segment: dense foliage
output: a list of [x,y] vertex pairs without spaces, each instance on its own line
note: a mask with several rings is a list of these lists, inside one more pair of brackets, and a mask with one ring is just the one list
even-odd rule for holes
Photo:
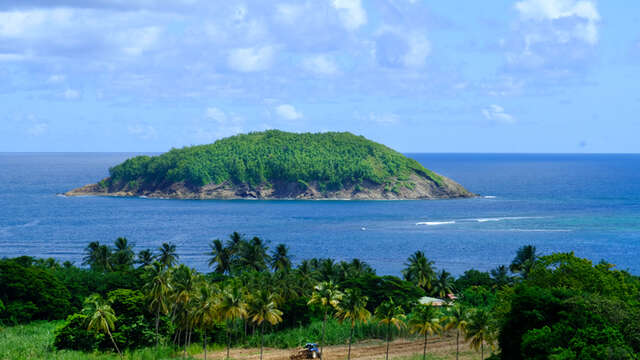
[[636,359],[640,351],[640,279],[625,272],[612,269],[612,265],[603,262],[594,266],[588,260],[575,257],[572,253],[561,253],[542,257],[536,261],[528,273],[527,279],[502,295],[504,313],[501,319],[499,342],[504,359]]
[[110,177],[102,186],[128,187],[132,191],[142,186],[146,188],[159,188],[179,181],[194,186],[202,186],[209,183],[220,184],[226,182],[237,184],[248,184],[253,186],[281,182],[296,183],[307,186],[309,182],[317,182],[320,189],[337,189],[345,185],[359,184],[365,181],[380,184],[398,180],[407,180],[410,174],[417,173],[428,177],[437,183],[441,183],[441,178],[418,163],[385,146],[347,132],[307,133],[301,134],[271,130],[234,136],[219,140],[212,144],[175,149],[158,156],[136,156],[110,169]]
[[[378,276],[368,264],[357,259],[337,262],[331,259],[304,259],[295,266],[285,244],[270,249],[268,243],[257,237],[249,239],[238,233],[232,233],[227,240],[211,241],[210,262],[212,273],[202,274],[179,263],[175,245],[165,243],[154,251],[147,249],[135,254],[131,243],[125,238],[118,238],[112,246],[93,242],[86,247],[84,262],[87,268],[27,257],[0,260],[0,320],[3,325],[66,318],[57,328],[52,345],[60,351],[110,352],[134,354],[144,348],[187,350],[195,343],[223,346],[263,346],[286,348],[312,341],[328,344],[349,343],[360,339],[375,338],[391,341],[392,337],[417,335],[426,342],[429,337],[448,332],[458,343],[466,341],[483,356],[490,353],[493,359],[637,359],[640,352],[640,279],[605,262],[594,264],[569,252],[539,256],[533,246],[521,247],[510,266],[500,266],[488,272],[470,269],[456,279],[444,270],[438,270],[421,250],[407,258],[402,279],[394,276]],[[440,308],[419,304],[424,295],[447,299],[448,305]]]

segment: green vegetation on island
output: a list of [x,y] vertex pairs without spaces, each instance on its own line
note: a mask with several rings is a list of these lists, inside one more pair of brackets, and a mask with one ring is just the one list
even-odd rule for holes
[[[541,256],[533,246],[522,246],[509,266],[500,266],[488,272],[471,269],[455,279],[446,269],[438,270],[421,250],[407,258],[401,278],[394,276],[379,276],[369,265],[357,259],[338,262],[331,259],[305,259],[295,265],[286,245],[277,245],[272,251],[264,240],[234,233],[225,241],[217,239],[211,242],[210,273],[200,273],[180,263],[175,245],[165,244],[155,250],[142,250],[136,256],[130,241],[119,237],[112,247],[94,242],[87,245],[83,268],[49,259],[35,259],[27,256],[0,260],[0,325],[0,359],[56,358],[61,359],[93,358],[164,359],[240,347],[294,348],[314,340],[327,352],[337,350],[330,344],[344,344],[349,350],[353,341],[376,339],[386,342],[386,354],[393,356],[395,346],[391,339],[402,337],[419,343],[419,358],[427,359],[433,339],[452,339],[456,355],[469,347],[475,349],[482,359],[552,359],[556,360],[637,359],[640,352],[640,279],[603,261],[595,265],[570,253],[559,253]],[[442,299],[443,306],[432,306],[429,297]]]
[[110,176],[83,192],[138,195],[208,198],[250,197],[265,198],[301,197],[306,198],[341,197],[351,197],[359,193],[362,198],[405,198],[460,197],[472,195],[452,181],[427,169],[417,162],[383,145],[347,132],[307,133],[292,133],[275,130],[269,130],[224,138],[212,144],[186,147],[155,156],[137,156],[109,169]]

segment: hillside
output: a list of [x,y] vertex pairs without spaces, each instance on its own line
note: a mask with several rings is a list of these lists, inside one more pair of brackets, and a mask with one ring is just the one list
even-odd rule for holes
[[383,145],[347,132],[309,133],[301,134],[271,130],[233,136],[219,140],[212,144],[175,149],[157,156],[137,156],[109,169],[110,176],[97,183],[72,190],[65,195],[91,195],[136,196],[201,199],[223,199],[244,198],[267,199],[285,198],[292,199],[421,199],[467,197],[474,196],[452,180],[426,169],[417,162]]

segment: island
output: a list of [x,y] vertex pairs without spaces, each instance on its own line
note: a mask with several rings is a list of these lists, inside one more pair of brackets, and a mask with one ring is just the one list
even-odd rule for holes
[[347,132],[295,133],[273,130],[237,135],[221,139],[211,144],[185,147],[171,150],[158,156],[135,156],[109,169],[109,176],[95,184],[91,184],[66,192],[66,196],[84,196],[88,195],[188,199],[359,199],[363,200],[404,199],[435,199],[464,198],[476,196],[452,180],[429,170],[416,161],[381,144]]

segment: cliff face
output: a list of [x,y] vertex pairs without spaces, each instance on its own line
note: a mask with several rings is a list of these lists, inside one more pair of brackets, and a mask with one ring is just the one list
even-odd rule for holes
[[69,191],[66,195],[140,196],[160,198],[203,199],[426,199],[469,197],[475,196],[453,181],[426,169],[417,162],[383,145],[349,133],[296,134],[272,130],[226,138],[212,144],[175,149],[154,157],[142,156],[134,157],[110,169],[110,176],[100,182]]
[[247,184],[232,184],[228,183],[216,184],[209,184],[199,187],[191,187],[182,182],[173,184],[164,188],[139,188],[135,190],[123,188],[110,188],[101,186],[97,184],[91,184],[69,191],[63,195],[70,196],[105,196],[192,199],[285,199],[316,200],[327,199],[382,200],[392,200],[466,198],[475,196],[460,185],[443,176],[443,186],[439,186],[433,182],[418,176],[412,176],[407,184],[392,188],[379,184],[369,183],[347,186],[338,190],[322,191],[313,182],[306,185],[299,183],[283,182],[267,185],[251,186]]

